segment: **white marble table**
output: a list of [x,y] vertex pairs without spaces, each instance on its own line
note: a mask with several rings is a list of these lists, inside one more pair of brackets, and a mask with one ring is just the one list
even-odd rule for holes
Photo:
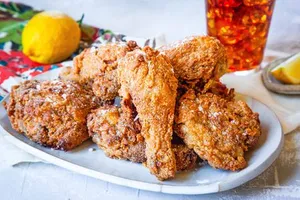
[[[248,199],[300,199],[300,129],[285,136],[285,146],[280,156],[272,166],[261,175],[248,183],[233,190],[216,194],[196,196],[170,195],[137,190],[112,184],[74,173],[50,164],[38,163],[28,163],[20,164],[14,167],[1,167],[4,163],[0,163],[0,199],[24,199],[37,200],[69,199],[74,200],[89,199],[137,199],[141,200],[152,199],[224,199],[228,200],[241,198]],[[130,36],[147,37],[161,33],[165,34],[168,41],[176,40],[188,35],[206,33],[203,0],[179,0],[175,1],[169,0],[162,1],[156,0],[127,0],[121,1],[113,0],[109,1],[99,0],[53,0],[49,1],[33,0],[18,0],[34,7],[44,9],[57,9],[66,12],[78,20],[82,13],[86,13],[84,22],[100,27],[111,29]],[[300,9],[298,0],[277,0],[274,16],[269,37],[268,46],[273,49],[288,52],[300,51]],[[6,153],[0,151],[0,156]]]

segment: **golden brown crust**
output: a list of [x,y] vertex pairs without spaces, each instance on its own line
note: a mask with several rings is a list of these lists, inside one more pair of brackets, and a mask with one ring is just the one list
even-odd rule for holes
[[234,89],[228,89],[224,84],[219,81],[214,80],[212,79],[205,83],[206,82],[196,80],[192,81],[183,81],[183,80],[179,82],[177,92],[177,105],[179,102],[179,100],[181,96],[185,94],[188,90],[192,89],[193,90],[197,93],[203,94],[208,93],[212,93],[224,98],[231,100],[233,99],[235,95],[234,93]]
[[[120,109],[113,105],[105,105],[91,112],[88,116],[88,122],[87,122],[89,133],[95,143],[104,151],[106,155],[112,158],[129,160],[133,162],[140,162],[138,163],[146,162],[145,147],[146,147],[144,139],[141,135],[141,126],[134,107],[127,99],[124,103],[123,101]],[[188,148],[185,144],[172,144],[172,148],[175,154],[177,171],[184,171],[196,168],[198,155],[193,150]]]
[[74,66],[73,73],[79,75],[83,81],[89,79],[93,79],[100,73],[104,73],[116,69],[118,65],[118,60],[126,55],[126,53],[138,48],[137,43],[131,41],[127,43],[108,43],[100,46],[96,49],[86,49],[80,54],[74,58]]
[[176,118],[177,130],[177,134],[182,138],[189,148],[193,148],[198,155],[209,163],[212,167],[235,171],[244,168],[247,164],[243,153],[256,144],[261,133],[259,118],[257,113],[253,113],[244,101],[236,101],[231,99],[227,99],[211,93],[202,94],[200,93],[196,94],[193,90],[189,90],[180,100],[178,108],[178,115]]
[[176,163],[174,154],[171,148],[171,140],[173,131],[172,127],[174,116],[175,104],[177,85],[177,80],[173,73],[172,67],[167,61],[163,55],[149,47],[146,47],[142,50],[137,50],[128,53],[124,58],[120,60],[118,68],[118,76],[121,87],[119,94],[124,98],[131,97],[140,119],[142,127],[141,133],[145,139],[146,147],[147,166],[152,174],[156,175],[161,180],[167,179],[175,176],[176,168]]
[[97,97],[101,97],[102,100],[113,100],[117,95],[118,97],[118,91],[120,87],[120,85],[118,81],[117,72],[116,70],[112,70],[104,73],[99,74],[94,80],[92,87],[92,89],[94,93]]
[[60,74],[60,79],[65,80],[73,80],[78,82],[82,84],[87,84],[91,85],[94,93],[102,100],[112,100],[116,96],[119,86],[116,78],[112,76],[116,74],[113,71],[117,69],[118,65],[118,60],[123,57],[129,52],[139,48],[135,41],[129,41],[126,43],[109,43],[101,45],[97,49],[95,48],[86,49],[73,59],[73,68],[64,68]]
[[63,68],[62,68],[60,72],[59,77],[62,80],[68,80],[78,82],[80,82],[81,78],[79,74],[72,73],[74,72],[72,70],[74,69],[71,67],[65,67]]
[[227,68],[227,58],[224,46],[217,39],[213,37],[207,36],[193,36],[185,38],[184,40],[159,48],[159,51],[163,52],[170,60],[173,66],[176,77],[180,80],[202,80],[206,82],[211,79],[218,79],[226,72]]
[[128,100],[123,100],[121,108],[117,108],[116,106],[112,105],[106,105],[94,110],[88,115],[87,122],[89,133],[93,140],[106,154],[108,156],[113,158],[129,160],[133,162],[145,162],[146,158],[145,153],[145,146],[144,139],[140,133],[141,127],[139,122],[136,118],[136,114],[133,104]]
[[13,128],[19,132],[24,134],[33,141],[45,146],[63,150],[69,150],[77,146],[87,139],[88,139],[88,134],[86,124],[86,117],[90,110],[96,106],[95,99],[90,91],[86,89],[77,83],[72,81],[36,81],[32,80],[13,87],[10,95],[10,99],[6,107]]
[[195,153],[193,149],[188,148],[185,144],[172,144],[172,148],[175,155],[176,163],[176,167],[177,171],[184,171],[193,169],[196,167],[198,158],[197,154]]

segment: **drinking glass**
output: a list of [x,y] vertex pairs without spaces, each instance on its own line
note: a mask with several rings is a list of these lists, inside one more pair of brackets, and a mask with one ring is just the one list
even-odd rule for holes
[[206,0],[206,9],[207,27],[208,35],[210,35],[218,38],[227,50],[229,71],[233,72],[238,71],[251,70],[257,68],[262,61],[273,11],[275,0]]

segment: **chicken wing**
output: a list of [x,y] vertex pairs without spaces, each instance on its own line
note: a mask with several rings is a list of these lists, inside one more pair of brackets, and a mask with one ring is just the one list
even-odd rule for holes
[[149,47],[146,47],[141,50],[137,50],[130,52],[122,59],[120,59],[117,71],[121,87],[119,94],[124,98],[131,98],[136,109],[142,126],[141,133],[145,140],[146,146],[146,165],[152,174],[156,175],[158,179],[162,180],[174,177],[176,170],[176,162],[174,154],[171,147],[171,142],[173,130],[172,127],[174,118],[177,84],[177,80],[174,75],[172,67],[163,55]]
[[227,58],[225,49],[223,45],[216,38],[208,36],[192,36],[184,39],[184,40],[162,47],[158,50],[163,53],[169,58],[174,69],[175,75],[179,80],[201,80],[207,82],[212,79],[218,80],[227,70]]
[[96,107],[97,103],[91,91],[86,89],[82,86],[75,82],[69,81],[40,81],[30,80],[13,87],[11,92],[9,101],[6,105],[7,112],[13,128],[17,131],[24,134],[33,141],[45,146],[63,150],[69,150],[79,145],[89,137],[86,125],[86,118],[91,109]]
[[118,60],[126,55],[126,53],[134,50],[139,48],[135,41],[130,41],[126,43],[108,43],[102,45],[96,49],[94,48],[86,49],[80,54],[74,58],[73,63],[73,68],[67,67],[68,68],[63,68],[60,74],[60,79],[65,80],[71,80],[76,81],[82,84],[86,84],[90,86],[93,90],[96,96],[105,101],[114,99],[114,98],[118,93],[119,87],[117,80],[115,77],[115,71],[118,66]]
[[195,152],[199,155],[201,159],[206,160],[212,167],[235,171],[244,168],[247,164],[243,153],[256,144],[261,134],[260,124],[258,114],[253,112],[244,101],[237,101],[231,98],[226,98],[210,92],[202,94],[190,89],[187,93],[182,96],[177,108],[178,115],[176,117],[176,133],[182,138],[189,148],[193,148]]

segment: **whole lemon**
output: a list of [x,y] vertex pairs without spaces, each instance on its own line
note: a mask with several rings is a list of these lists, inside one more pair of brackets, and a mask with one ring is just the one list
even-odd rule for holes
[[57,11],[44,11],[34,16],[28,23],[23,30],[22,37],[23,53],[28,56],[32,60],[44,64],[49,64],[59,62],[67,58],[78,48],[80,40],[80,35],[81,33],[79,25],[72,18],[65,14],[61,12]]

